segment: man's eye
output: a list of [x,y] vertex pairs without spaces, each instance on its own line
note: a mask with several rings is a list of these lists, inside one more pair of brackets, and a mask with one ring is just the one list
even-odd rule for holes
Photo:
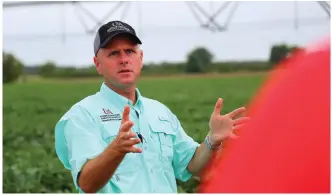
[[115,52],[112,52],[108,55],[110,56],[114,56],[118,54],[118,52],[114,51]]
[[129,54],[134,53],[134,51],[132,50],[127,50],[128,55]]

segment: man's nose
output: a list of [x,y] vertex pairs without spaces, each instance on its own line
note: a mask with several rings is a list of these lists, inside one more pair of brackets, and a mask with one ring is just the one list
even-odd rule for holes
[[120,55],[120,64],[123,65],[127,65],[129,62],[128,56],[123,52],[121,52]]
[[128,60],[121,60],[120,63],[120,65],[128,65],[129,64]]

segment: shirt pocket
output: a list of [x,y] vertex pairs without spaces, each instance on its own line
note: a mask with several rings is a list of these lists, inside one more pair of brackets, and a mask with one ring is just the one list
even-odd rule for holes
[[170,121],[165,117],[159,116],[149,121],[151,122],[150,123],[150,135],[154,142],[158,145],[160,160],[161,160],[163,164],[170,165],[165,167],[171,168],[171,164],[173,159],[173,153],[174,155],[173,148],[173,142],[175,138],[175,133],[173,129]]
[[[142,154],[138,153],[127,153],[124,158],[121,162],[119,166],[117,168],[113,177],[117,176],[118,175],[124,175],[128,174],[130,177],[130,173],[138,171],[138,170],[141,166],[139,154],[140,155]],[[106,144],[107,148],[116,138],[119,132],[120,127],[121,125],[121,121],[111,121],[113,122],[108,122],[104,124],[103,125],[102,138]]]
[[105,122],[102,126],[102,138],[105,142],[107,145],[107,146],[111,144],[114,140],[116,137],[118,135],[121,124],[121,121],[112,121],[110,122]]

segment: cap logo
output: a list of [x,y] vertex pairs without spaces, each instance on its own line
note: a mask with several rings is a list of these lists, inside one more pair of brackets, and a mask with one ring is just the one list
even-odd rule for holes
[[123,26],[123,24],[119,22],[113,22],[112,21],[111,26],[107,31],[109,33],[113,32],[114,31],[124,30],[130,32],[130,31],[127,27]]

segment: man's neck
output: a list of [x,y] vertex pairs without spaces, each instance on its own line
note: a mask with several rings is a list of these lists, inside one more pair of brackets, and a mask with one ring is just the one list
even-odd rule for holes
[[114,91],[120,95],[132,101],[133,103],[133,105],[135,105],[137,100],[136,91],[136,86],[134,85],[124,88],[122,88],[116,87],[112,85],[107,82],[105,82],[106,85]]

